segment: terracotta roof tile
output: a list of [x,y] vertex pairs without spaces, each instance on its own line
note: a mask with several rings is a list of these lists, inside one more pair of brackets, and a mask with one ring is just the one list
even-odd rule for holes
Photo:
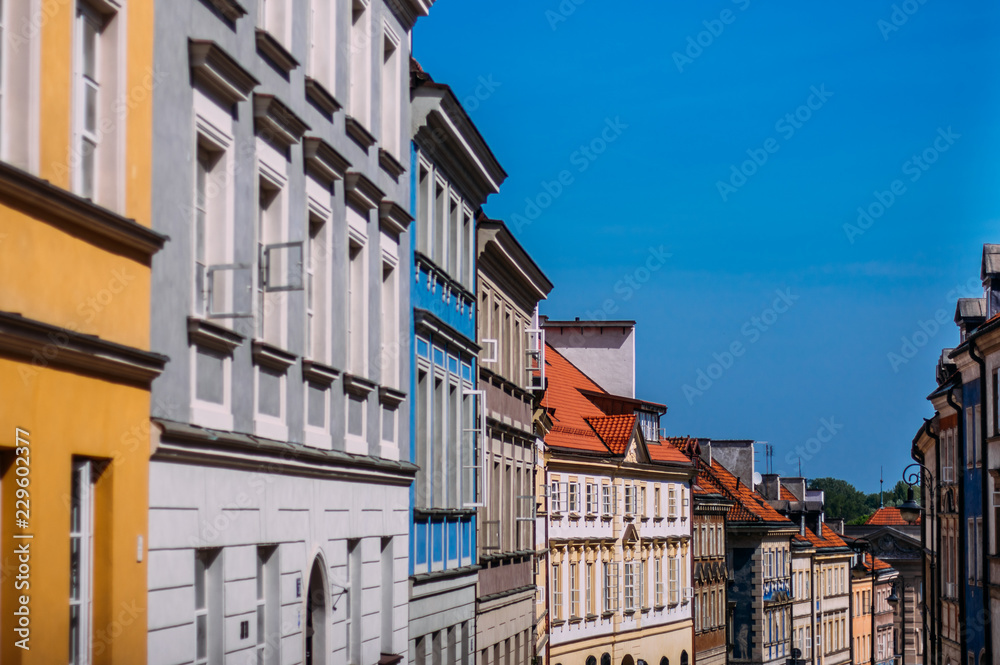
[[587,420],[591,418],[600,418],[606,416],[594,403],[579,391],[584,390],[606,392],[552,347],[547,345],[546,350],[546,373],[548,384],[543,399],[543,405],[549,412],[554,426],[545,438],[546,444],[551,446],[591,452],[611,452]]
[[798,500],[794,495],[787,487],[782,484],[779,487],[779,500],[798,501]]
[[820,528],[821,533],[817,533],[807,528],[805,530],[805,539],[800,535],[796,536],[796,540],[807,542],[816,547],[826,548],[839,547],[847,547],[845,541],[834,531],[829,526],[822,524]]
[[586,422],[590,425],[600,438],[615,455],[624,455],[635,428],[636,417],[634,413],[623,415],[601,416],[585,418]]
[[688,464],[692,463],[693,457],[685,451],[692,450],[697,446],[697,440],[684,437],[673,437],[671,438],[662,438],[655,442],[647,443],[647,448],[649,452],[651,459],[656,462],[672,462]]
[[[875,512],[865,523],[867,525],[887,525],[910,526],[902,517],[899,509],[894,507],[882,507]],[[916,524],[920,524],[920,518],[918,518]]]

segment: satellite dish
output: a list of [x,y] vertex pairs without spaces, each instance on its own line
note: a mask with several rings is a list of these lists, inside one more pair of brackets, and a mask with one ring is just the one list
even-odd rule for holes
[[760,473],[758,472],[754,472],[753,477],[753,481],[754,487],[761,484],[762,482],[762,477]]

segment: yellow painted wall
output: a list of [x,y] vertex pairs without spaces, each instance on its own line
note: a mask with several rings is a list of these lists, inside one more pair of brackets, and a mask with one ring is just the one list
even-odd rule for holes
[[[0,509],[2,513],[0,541],[0,608],[15,607],[17,560],[12,560],[14,491],[12,458],[16,426],[30,431],[31,489],[31,651],[18,650],[11,639],[14,617],[7,608],[0,615],[0,660],[3,664],[44,665],[68,662],[71,464],[75,454],[108,462],[95,487],[94,605],[92,612],[92,652],[95,665],[144,663],[146,659],[147,599],[146,549],[148,545],[149,391],[72,371],[0,356]],[[0,310],[17,312],[26,317],[142,349],[149,349],[150,271],[146,263],[110,246],[92,243],[0,200],[0,285]],[[125,46],[118,123],[124,123],[123,208],[114,211],[145,226],[151,226],[152,87],[156,84],[152,64],[154,2],[125,0],[120,18]],[[38,176],[68,190],[71,183],[74,0],[53,0],[40,3],[39,32],[42,74],[39,103]],[[138,537],[143,539],[141,563],[137,558]]]
[[0,450],[6,462],[0,484],[3,514],[1,607],[13,608],[15,576],[7,573],[11,568],[14,474],[10,461],[16,426],[29,431],[32,454],[30,467],[31,515],[29,532],[33,534],[31,568],[32,651],[23,652],[11,643],[13,617],[8,610],[0,614],[2,633],[0,663],[47,664],[67,661],[69,605],[69,506],[72,454],[110,461],[97,484],[95,499],[95,541],[107,543],[109,548],[94,560],[94,597],[103,601],[95,605],[93,618],[95,663],[140,663],[145,661],[146,635],[146,562],[137,562],[137,537],[147,533],[149,438],[148,434],[149,394],[144,390],[49,368],[39,368],[27,385],[21,378],[25,364],[0,357],[0,385],[5,386],[4,403],[0,415]]
[[640,658],[651,664],[660,662],[660,658],[665,656],[673,663],[680,663],[681,651],[687,651],[689,663],[694,663],[693,638],[693,622],[689,619],[664,626],[659,626],[586,640],[581,640],[568,644],[553,646],[550,651],[549,665],[586,665],[586,658],[593,656],[600,662],[601,655],[606,652],[611,655],[613,665],[619,665],[626,656],[631,655],[636,664]]

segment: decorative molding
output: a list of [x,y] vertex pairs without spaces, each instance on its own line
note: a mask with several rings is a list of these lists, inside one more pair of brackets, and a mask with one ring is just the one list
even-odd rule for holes
[[236,0],[203,0],[225,18],[230,21],[234,22],[246,15],[249,12]]
[[345,128],[347,133],[362,149],[366,151],[376,143],[376,139],[359,120],[349,115],[345,118]]
[[365,378],[356,375],[344,373],[343,376],[343,384],[345,392],[361,397],[367,397],[373,391],[378,388],[377,384]]
[[255,363],[256,364],[280,371],[284,372],[297,361],[297,356],[265,342],[260,340],[254,340],[252,344],[252,356]]
[[395,181],[406,172],[406,167],[402,164],[388,151],[383,148],[379,148],[379,161],[380,165]]
[[231,104],[246,100],[259,82],[256,78],[240,65],[237,60],[224,51],[218,44],[210,40],[189,39],[189,62],[193,78],[205,86]]
[[0,354],[11,356],[31,362],[32,367],[44,368],[51,367],[80,371],[148,389],[151,383],[163,370],[169,358],[163,355],[108,341],[95,336],[80,333],[24,317],[17,313],[0,312]]
[[345,181],[345,187],[347,198],[352,202],[362,207],[367,210],[371,210],[377,208],[385,197],[385,193],[373,182],[360,172],[354,171],[349,171],[346,176]]
[[265,30],[256,27],[255,32],[256,46],[258,53],[274,64],[287,76],[291,71],[299,66],[298,62],[290,52],[275,37]]
[[76,233],[96,236],[117,246],[125,247],[139,254],[147,260],[160,250],[169,238],[131,220],[24,171],[0,160],[0,201],[17,205],[33,212],[38,211],[47,223],[56,223]]
[[308,136],[303,139],[303,151],[306,167],[328,183],[345,178],[351,163],[323,139],[315,136]]
[[382,228],[397,237],[403,233],[414,219],[402,206],[389,199],[383,199],[379,206],[379,214],[380,224]]
[[322,111],[331,116],[343,107],[329,90],[314,78],[307,76],[305,79],[305,91],[306,97],[310,100]]
[[379,400],[381,404],[391,409],[397,408],[406,399],[407,394],[401,391],[390,388],[382,385],[379,389]]
[[293,113],[290,109],[273,95],[256,93],[253,97],[253,107],[256,131],[265,138],[272,140],[282,147],[287,148],[301,140],[305,132],[311,127]]
[[245,336],[211,321],[197,317],[189,316],[187,320],[188,339],[190,343],[205,347],[211,348],[229,355],[245,341]]
[[341,376],[341,372],[333,367],[311,360],[302,358],[302,366],[303,378],[309,381],[320,384],[325,386],[329,386]]

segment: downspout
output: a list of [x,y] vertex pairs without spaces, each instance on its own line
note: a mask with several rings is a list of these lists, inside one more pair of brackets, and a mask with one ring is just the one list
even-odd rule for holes
[[[925,517],[921,524],[921,547],[924,560],[924,568],[923,572],[927,577],[930,589],[930,598],[935,598],[935,565],[933,556],[928,556],[927,538],[927,529],[935,528],[936,524],[933,513],[935,487],[933,479],[929,491],[924,482],[921,482],[921,489],[922,501],[929,502]],[[935,626],[935,602],[927,603],[927,589],[925,589],[924,597],[920,606],[922,610],[923,646],[923,654],[932,654],[933,648],[933,643],[929,638],[928,625]],[[926,460],[925,456],[915,444],[911,450],[911,457],[924,467]],[[921,432],[934,440],[936,447],[939,440],[933,433],[930,424],[932,420],[925,420]],[[928,610],[931,615],[929,624],[927,616]],[[935,661],[931,655],[930,662]]]
[[[956,441],[961,443],[964,449],[965,434],[964,429],[964,415],[962,405],[956,402],[954,398],[954,390],[949,390],[946,394],[946,402],[956,411],[957,427]],[[966,583],[968,571],[963,574],[959,574],[956,582],[959,592],[959,626],[965,626],[967,617],[966,606]],[[968,558],[961,556],[967,549],[965,525],[960,522],[955,526],[958,533],[958,551],[954,554],[959,557],[956,566],[956,572],[961,572]],[[958,465],[956,475],[958,479],[958,515],[963,517],[965,510],[965,501],[964,486],[965,480],[964,463]],[[959,630],[960,654],[967,654],[967,645],[966,634],[964,630]]]
[[[942,504],[941,487],[941,455],[940,436],[935,427],[931,426],[932,419],[928,424],[928,435],[934,440],[935,452],[935,468],[938,474],[937,484],[934,490],[936,500],[934,505],[935,555],[931,561],[932,579],[936,585],[936,593],[932,595],[932,602],[931,606],[936,619],[935,626],[935,639],[931,640],[926,630],[925,632],[925,644],[929,644],[938,665],[941,665],[942,657],[942,647],[941,636],[943,629],[942,615],[940,602],[942,585],[942,568],[940,564],[940,557],[942,541],[940,516]],[[936,420],[940,424],[940,415],[936,413]]]
[[987,517],[989,513],[989,504],[987,488],[989,483],[988,464],[987,420],[988,414],[986,399],[987,392],[986,361],[976,345],[976,341],[973,337],[969,342],[969,350],[970,356],[979,366],[979,401],[981,405],[979,436],[980,434],[981,490],[982,518],[984,525],[984,531],[981,538],[981,557],[983,572],[984,605],[987,611],[983,612],[986,654],[986,662],[994,663],[993,654],[991,619],[988,609],[991,583],[990,577],[989,548],[986,532]]

